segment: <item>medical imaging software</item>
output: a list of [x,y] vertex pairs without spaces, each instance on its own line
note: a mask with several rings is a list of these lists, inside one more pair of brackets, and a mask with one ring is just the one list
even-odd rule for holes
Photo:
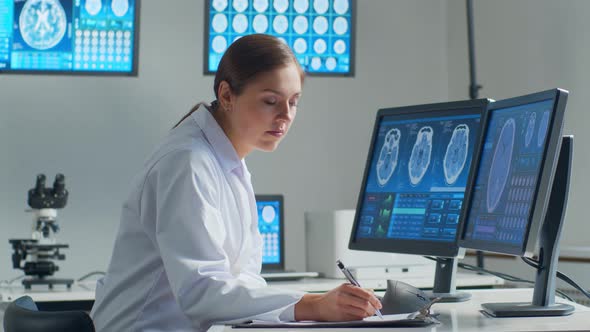
[[504,243],[508,245],[520,245],[525,237],[537,186],[549,126],[552,118],[553,99],[520,106],[494,110],[490,118],[474,189],[471,207],[468,216],[469,223],[465,235],[466,239],[485,240]]
[[103,72],[130,73],[135,69],[135,43],[136,5],[135,0],[0,0],[0,70],[9,72],[28,71]]
[[435,116],[406,119],[402,119],[398,116],[385,116],[381,120],[371,156],[370,170],[368,174],[357,234],[359,238],[410,239],[441,241],[454,241],[469,174],[472,157],[480,126],[480,115],[465,114],[448,116]]

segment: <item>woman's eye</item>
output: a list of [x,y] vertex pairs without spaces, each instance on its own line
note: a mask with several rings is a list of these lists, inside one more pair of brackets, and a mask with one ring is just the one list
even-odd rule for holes
[[276,100],[264,100],[264,103],[268,105],[274,105],[276,104]]

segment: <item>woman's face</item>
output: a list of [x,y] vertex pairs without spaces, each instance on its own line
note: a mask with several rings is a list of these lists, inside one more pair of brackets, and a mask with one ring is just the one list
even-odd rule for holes
[[248,84],[239,96],[231,94],[227,114],[230,130],[226,133],[242,159],[254,149],[265,151],[274,151],[280,142],[287,133],[296,115],[297,107],[301,94],[301,76],[295,64],[290,64],[272,71],[260,74],[256,79]]

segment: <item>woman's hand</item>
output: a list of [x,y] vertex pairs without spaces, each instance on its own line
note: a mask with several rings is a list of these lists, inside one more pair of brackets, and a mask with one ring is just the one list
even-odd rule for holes
[[342,321],[359,320],[374,315],[376,309],[382,309],[381,303],[371,291],[349,284],[343,284],[324,294],[306,294],[295,306],[295,318],[297,321],[304,320],[329,321]]

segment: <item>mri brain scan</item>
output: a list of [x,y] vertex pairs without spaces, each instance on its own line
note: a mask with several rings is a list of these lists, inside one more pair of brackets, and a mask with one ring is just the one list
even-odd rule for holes
[[384,141],[377,163],[376,167],[377,173],[377,179],[380,186],[384,186],[388,182],[396,167],[398,162],[399,148],[399,142],[401,137],[401,133],[398,129],[394,128],[387,132]]
[[529,116],[529,118],[525,135],[525,147],[529,146],[533,137],[536,120],[536,113],[532,112]]
[[102,8],[102,4],[101,0],[86,0],[85,7],[85,9],[89,15],[93,16],[99,13]]
[[430,163],[432,148],[433,129],[429,125],[421,128],[418,133],[416,141],[413,147],[408,166],[410,180],[412,185],[416,185],[421,181],[427,170]]
[[488,212],[491,213],[495,210],[503,194],[510,171],[515,138],[516,126],[515,120],[513,118],[509,118],[504,124],[497,141],[490,168],[487,191],[487,198],[486,202]]
[[269,205],[267,205],[263,207],[262,212],[262,220],[263,218],[264,222],[269,223],[269,224],[273,222],[276,216],[276,212],[274,207]]
[[111,4],[111,8],[115,16],[121,17],[125,15],[129,9],[129,1],[127,0],[113,0]]
[[66,31],[66,15],[64,9],[57,0],[27,0],[23,7],[19,19],[19,28],[24,41],[31,47],[39,50],[43,50],[51,48],[58,44],[64,36]]
[[549,111],[545,111],[541,119],[539,127],[537,142],[538,147],[542,147],[543,146],[549,123],[550,112]]
[[444,173],[447,184],[451,185],[455,183],[462,171],[465,165],[467,159],[469,143],[469,127],[465,124],[459,124],[454,130],[446,151],[443,162]]

